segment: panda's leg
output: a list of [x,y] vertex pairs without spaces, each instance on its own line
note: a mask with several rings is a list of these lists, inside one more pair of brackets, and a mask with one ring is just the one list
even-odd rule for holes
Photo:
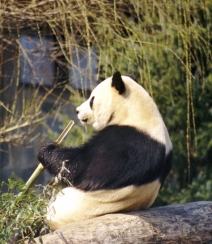
[[72,187],[67,187],[62,190],[62,191],[58,193],[55,197],[50,203],[47,210],[46,221],[50,226],[52,230],[55,230],[64,226],[70,223],[82,220],[89,218],[90,217],[86,217],[86,212],[88,212],[89,207],[86,203],[86,201],[85,192]]
[[158,179],[152,182],[138,187],[132,185],[118,189],[110,190],[85,191],[77,189],[73,187],[69,187],[65,188],[60,192],[56,196],[55,200],[50,203],[48,209],[47,218],[47,222],[50,226],[53,231],[64,226],[70,223],[84,220],[110,213],[119,212],[124,212],[132,210],[136,210],[140,208],[148,208],[154,201],[157,195],[160,188],[160,183]]

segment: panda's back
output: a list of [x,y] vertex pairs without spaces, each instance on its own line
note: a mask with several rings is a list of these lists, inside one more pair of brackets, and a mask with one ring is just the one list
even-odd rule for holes
[[124,126],[112,125],[114,126],[109,126],[100,131],[90,140],[85,144],[79,153],[81,156],[80,161],[86,162],[86,168],[80,176],[75,178],[73,182],[73,186],[86,191],[117,189],[125,187],[130,185],[139,186],[150,183],[156,180],[159,180],[160,184],[163,184],[164,176],[165,172],[169,172],[171,165],[171,159],[166,154],[165,146],[148,135],[130,126]]

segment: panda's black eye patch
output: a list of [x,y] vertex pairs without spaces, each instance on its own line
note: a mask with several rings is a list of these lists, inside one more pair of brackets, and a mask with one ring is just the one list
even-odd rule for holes
[[90,100],[90,107],[92,110],[93,104],[93,102],[95,97],[93,96]]

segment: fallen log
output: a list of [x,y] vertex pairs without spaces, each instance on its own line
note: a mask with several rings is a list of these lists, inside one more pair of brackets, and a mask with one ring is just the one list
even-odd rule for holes
[[[117,244],[122,243],[126,244],[130,243],[149,244],[158,243],[175,244],[179,243],[184,244],[201,244],[212,243],[212,202],[203,201],[201,202],[196,202],[158,207],[126,213],[110,214],[80,222],[70,224],[64,227],[42,237],[43,243],[48,244],[77,243],[75,244],[94,243],[112,243]],[[36,243],[40,243],[38,238],[36,238]]]

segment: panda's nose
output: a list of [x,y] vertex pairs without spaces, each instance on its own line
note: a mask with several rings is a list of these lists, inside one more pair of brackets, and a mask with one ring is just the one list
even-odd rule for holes
[[79,112],[76,108],[76,112],[78,115]]
[[86,123],[88,120],[88,118],[84,119],[81,120]]

